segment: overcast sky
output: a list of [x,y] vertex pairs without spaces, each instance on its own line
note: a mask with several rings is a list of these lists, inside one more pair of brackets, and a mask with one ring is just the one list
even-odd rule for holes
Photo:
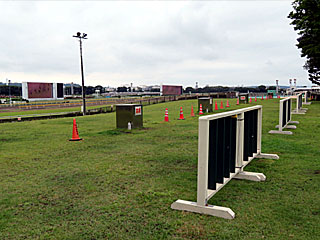
[[291,1],[183,1],[171,2],[122,1],[90,2],[58,1],[32,2],[0,1],[0,8],[0,83],[8,78],[15,82],[29,81],[46,82],[81,83],[79,49],[78,39],[71,37],[78,31],[88,33],[88,39],[83,42],[85,85],[119,86],[130,83],[134,85],[175,84],[186,86],[194,86],[197,81],[201,87],[208,85],[245,86],[262,84],[273,85],[278,78],[281,85],[288,85],[288,78],[296,78],[298,85],[311,85],[306,72],[302,67],[305,60],[300,57],[300,52],[295,45],[297,36],[287,17],[292,8]]

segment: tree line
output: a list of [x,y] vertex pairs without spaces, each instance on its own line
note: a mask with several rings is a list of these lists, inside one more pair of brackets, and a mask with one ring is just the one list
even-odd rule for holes
[[[235,87],[215,86],[208,86],[201,88],[197,88],[197,89],[190,87],[183,88],[183,93],[203,93],[220,92],[237,91],[242,93],[251,92],[267,92],[267,90],[274,90],[277,88],[274,86],[267,87],[263,85],[261,85],[257,87]],[[130,87],[121,86],[123,87],[117,87],[117,92],[131,92],[131,91]],[[151,89],[148,91],[153,92],[160,92],[160,89]],[[142,90],[139,90],[133,89],[133,92],[142,92]]]
[[259,85],[261,86],[253,87],[236,87],[216,86],[207,86],[203,88],[197,88],[197,89],[190,87],[188,87],[184,89],[184,93],[202,93],[221,92],[225,92],[236,91],[241,93],[254,92],[267,92],[267,90],[274,90],[277,88],[274,86],[267,87],[263,85]]
[[[22,96],[22,87],[20,86],[10,86],[10,91],[8,85],[0,85],[0,95],[5,96],[10,96],[8,95],[15,96]],[[94,87],[92,86],[85,86],[85,89],[86,95],[90,95],[94,93],[97,89],[98,91],[99,89],[100,93],[105,93],[105,88],[100,85],[98,85]],[[80,95],[82,94],[82,90],[81,86],[74,86],[73,89],[75,95]],[[65,95],[71,95],[71,88],[70,86],[66,86],[65,89]]]
[[[242,93],[251,92],[267,92],[267,90],[274,90],[277,88],[273,86],[268,87],[261,85],[257,87],[237,87],[215,86],[208,86],[201,88],[196,89],[191,87],[187,87],[183,89],[183,93],[205,93],[220,92],[237,91]],[[85,89],[86,95],[90,95],[95,93],[97,89],[102,93],[106,93],[105,88],[100,85],[94,86],[96,87],[90,86],[86,86]],[[10,86],[11,96],[22,96],[22,91],[21,86]],[[5,85],[0,85],[0,95],[5,96],[9,96],[9,86]],[[73,89],[74,95],[81,95],[82,91],[81,86],[74,86]],[[129,92],[131,91],[130,87],[119,87],[115,90],[118,92]],[[65,90],[65,95],[71,95],[71,87],[66,85]],[[160,92],[160,89],[151,89],[150,92]],[[133,92],[142,92],[142,90],[133,89]]]

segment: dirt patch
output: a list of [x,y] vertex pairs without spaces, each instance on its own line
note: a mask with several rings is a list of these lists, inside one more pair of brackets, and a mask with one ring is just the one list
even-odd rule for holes
[[195,239],[201,237],[203,237],[205,234],[205,229],[199,224],[185,222],[181,227],[176,230],[176,233],[182,237],[184,239]]
[[317,174],[315,175],[320,174],[320,170],[312,170],[310,169],[305,171],[307,172],[305,173],[310,174]]
[[257,159],[256,162],[262,163],[273,164],[275,161],[276,160],[270,159]]
[[99,135],[111,135],[111,136],[123,134],[129,134],[133,133],[129,130],[125,130],[115,129],[113,130],[109,130],[98,132]]

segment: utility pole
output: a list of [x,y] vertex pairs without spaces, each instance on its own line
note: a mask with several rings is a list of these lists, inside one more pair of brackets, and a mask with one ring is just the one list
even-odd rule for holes
[[10,86],[11,80],[7,79],[6,79],[9,89],[9,103],[11,107],[12,105],[11,93],[11,89]]
[[82,39],[88,39],[86,38],[87,34],[83,33],[82,36],[80,32],[77,32],[77,35],[72,36],[78,38],[79,38],[80,46],[80,55],[81,69],[82,85],[82,95],[83,103],[82,105],[83,115],[86,115],[86,109],[85,98],[85,94],[84,77],[83,65],[82,48]]

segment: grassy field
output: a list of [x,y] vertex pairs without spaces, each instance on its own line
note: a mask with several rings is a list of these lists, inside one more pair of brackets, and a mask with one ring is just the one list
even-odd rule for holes
[[[170,210],[170,204],[178,199],[196,201],[198,122],[197,117],[189,118],[191,105],[196,106],[196,100],[183,101],[152,105],[144,107],[144,130],[121,131],[115,130],[115,113],[103,114],[77,118],[79,132],[84,141],[78,142],[69,142],[72,130],[72,118],[0,124],[0,239],[315,239],[320,236],[320,120],[320,103],[312,103],[306,115],[293,115],[293,120],[301,121],[292,136],[272,135],[268,133],[278,122],[278,99],[270,100],[258,101],[263,107],[263,126],[262,149],[264,153],[278,153],[280,160],[254,160],[245,170],[263,172],[267,177],[267,181],[260,183],[241,180],[233,180],[211,199],[209,203],[220,206],[230,207],[236,214],[235,220],[227,220],[199,214]],[[164,110],[168,106],[170,123],[163,123]],[[183,107],[186,120],[178,121],[180,105]],[[231,109],[235,109],[235,100],[231,100]]]
[[[22,109],[14,112],[7,110],[2,110],[0,113],[0,118],[3,117],[3,118],[9,116],[20,116],[38,114],[57,113],[68,112],[81,111],[81,107],[71,107],[67,108],[58,108],[52,109],[48,108],[46,109],[42,109],[36,110],[38,109],[28,110]],[[107,106],[108,105],[99,105],[95,106],[87,106],[87,109],[94,109]]]

